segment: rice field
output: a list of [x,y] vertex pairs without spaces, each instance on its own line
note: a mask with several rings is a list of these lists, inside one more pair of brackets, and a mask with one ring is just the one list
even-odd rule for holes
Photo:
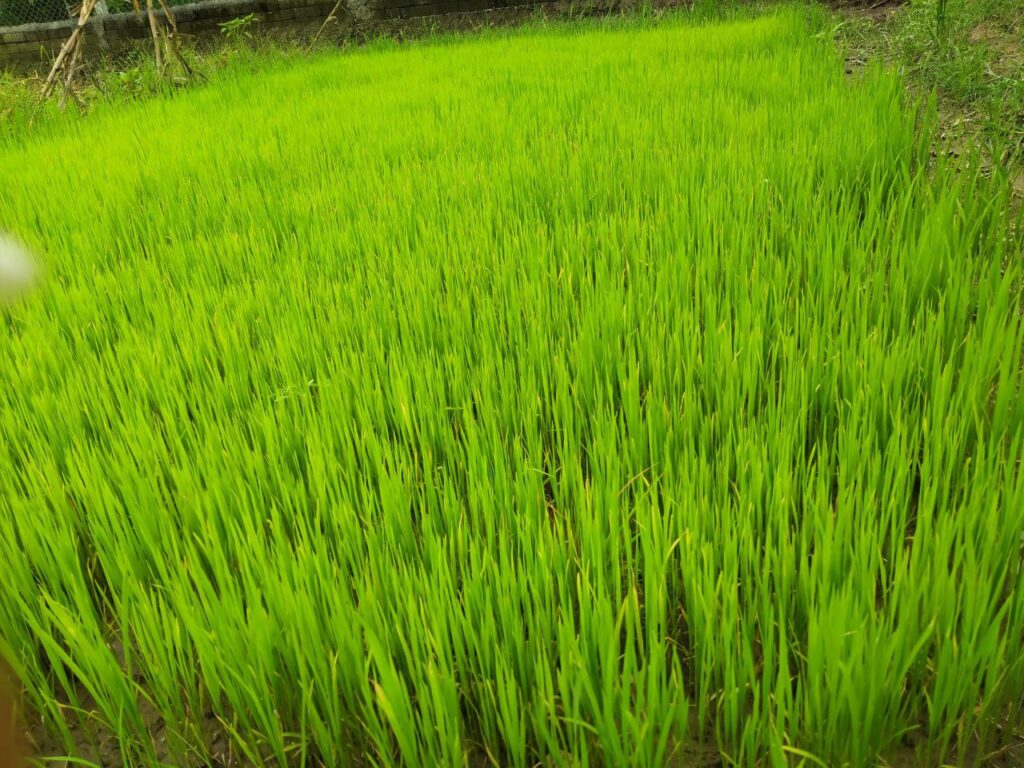
[[874,68],[850,79],[819,15],[789,7],[771,14],[701,22],[678,17],[564,25],[363,50],[230,70],[206,86],[41,127],[0,141],[0,225],[41,256],[46,278],[36,292],[0,312],[0,651],[18,678],[38,754],[102,766],[472,766],[476,767],[996,765],[1015,758],[1024,730],[1024,316],[1022,239],[1005,180],[930,156],[932,111],[910,100],[896,74]]

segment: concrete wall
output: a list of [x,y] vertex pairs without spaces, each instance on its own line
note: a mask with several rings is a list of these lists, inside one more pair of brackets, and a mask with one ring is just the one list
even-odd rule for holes
[[[335,7],[337,0],[209,0],[202,2],[177,6],[172,9],[181,35],[201,37],[219,34],[220,23],[253,13],[260,19],[258,31],[317,29]],[[32,24],[0,28],[0,70],[40,68],[51,62],[78,22],[70,19],[66,21]],[[366,9],[370,19],[399,19],[536,4],[539,0],[369,0]],[[128,12],[100,16],[90,22],[86,35],[84,53],[88,55],[107,49],[115,53],[150,37],[147,17]],[[337,17],[351,19],[343,0]],[[95,27],[102,23],[102,37]]]

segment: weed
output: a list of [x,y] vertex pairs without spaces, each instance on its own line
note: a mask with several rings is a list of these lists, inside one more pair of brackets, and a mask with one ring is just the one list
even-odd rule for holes
[[246,15],[218,24],[222,34],[226,40],[235,43],[252,40],[254,27],[259,24],[260,20],[253,12]]

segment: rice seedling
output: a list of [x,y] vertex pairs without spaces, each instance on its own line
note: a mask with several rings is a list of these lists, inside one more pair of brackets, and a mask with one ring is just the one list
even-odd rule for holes
[[768,16],[698,24],[681,17],[570,25],[334,55],[253,72],[230,71],[208,86],[7,137],[0,153],[0,224],[42,257],[51,279],[4,313],[0,329],[0,649],[24,686],[25,706],[52,753],[110,765],[442,766],[692,766],[711,749],[732,765],[872,765],[899,756],[925,766],[1008,754],[1021,730],[1024,683],[1024,453],[1022,246],[1005,183],[928,158],[928,108],[914,109],[895,75],[876,69],[851,82],[813,13],[786,8]]

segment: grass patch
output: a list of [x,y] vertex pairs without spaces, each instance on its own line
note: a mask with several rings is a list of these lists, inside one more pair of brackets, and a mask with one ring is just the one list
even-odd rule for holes
[[877,18],[857,12],[845,19],[842,35],[856,58],[882,58],[902,73],[911,88],[919,93],[937,92],[943,123],[940,138],[944,149],[960,155],[968,146],[981,148],[993,170],[1008,170],[1016,179],[1018,195],[1024,196],[1024,80],[1024,6],[1017,0],[915,0]]
[[0,321],[0,620],[3,653],[20,677],[47,751],[115,765],[693,765],[710,745],[737,765],[872,765],[896,755],[925,766],[1007,753],[1020,730],[1024,664],[1024,451],[1022,251],[1004,181],[928,158],[933,111],[915,112],[897,75],[875,68],[851,82],[816,15],[789,8],[767,18],[692,25],[681,20],[593,23],[268,64],[258,75],[232,68],[207,87],[134,105],[100,105],[88,121],[49,121],[1,150],[0,224],[45,257],[49,281]]

